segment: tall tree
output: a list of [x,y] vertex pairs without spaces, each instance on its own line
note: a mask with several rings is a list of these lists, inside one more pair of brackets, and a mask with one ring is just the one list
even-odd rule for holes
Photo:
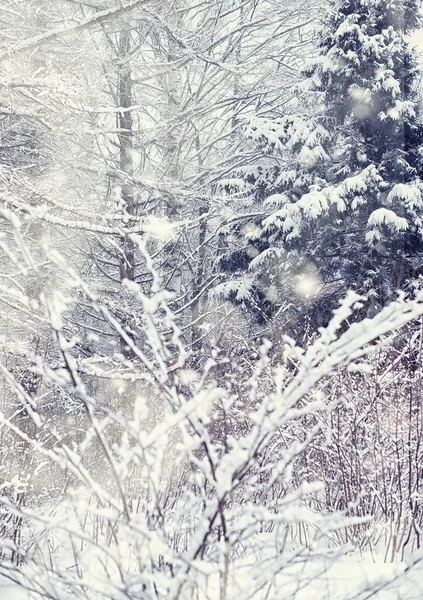
[[[419,116],[416,77],[418,73],[416,52],[409,46],[408,37],[420,24],[419,1],[340,0],[332,4],[319,39],[317,56],[307,64],[300,88],[306,94],[290,113],[273,120],[259,115],[250,121],[246,130],[251,143],[261,148],[263,157],[255,172],[247,172],[256,203],[242,218],[237,218],[231,229],[237,240],[235,250],[223,259],[223,269],[243,275],[237,280],[226,284],[220,291],[235,300],[251,306],[262,319],[269,319],[284,308],[292,319],[301,306],[311,313],[316,327],[324,322],[340,296],[348,287],[371,296],[373,308],[381,306],[418,273],[423,249],[421,211],[423,207],[421,190],[423,128]],[[287,310],[290,303],[295,304],[292,311]]]

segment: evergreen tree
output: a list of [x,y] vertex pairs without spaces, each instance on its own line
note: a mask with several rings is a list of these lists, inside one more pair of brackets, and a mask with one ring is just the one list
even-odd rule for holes
[[423,127],[418,114],[417,55],[408,42],[409,35],[420,25],[419,0],[341,0],[332,5],[320,37],[317,56],[306,65],[300,85],[304,98],[301,112],[276,118],[256,117],[249,122],[247,132],[250,142],[262,150],[261,164],[243,172],[254,191],[254,204],[243,217],[237,217],[228,228],[236,247],[222,259],[222,269],[232,274],[232,280],[219,288],[218,292],[235,301],[252,307],[260,318],[266,319],[291,306],[302,314],[305,308],[318,327],[326,320],[342,294],[350,287],[373,298],[373,306],[383,305],[418,273],[423,250],[422,151]]

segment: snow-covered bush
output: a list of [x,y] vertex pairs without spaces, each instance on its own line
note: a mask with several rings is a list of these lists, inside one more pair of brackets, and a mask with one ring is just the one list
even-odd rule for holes
[[[220,597],[277,597],[280,574],[295,572],[295,589],[308,584],[310,573],[302,567],[354,546],[334,544],[334,540],[351,541],[341,532],[370,520],[366,510],[354,516],[345,504],[325,506],[321,501],[326,468],[317,469],[311,459],[314,440],[323,438],[332,454],[337,448],[330,424],[337,417],[338,401],[329,401],[322,391],[340,367],[359,368],[376,340],[423,315],[423,298],[398,299],[373,318],[346,326],[352,312],[362,304],[359,297],[351,293],[337,310],[329,326],[304,351],[287,339],[281,339],[277,354],[265,341],[258,352],[250,356],[251,369],[238,373],[230,386],[225,379],[225,358],[213,350],[201,371],[192,370],[176,321],[168,307],[169,294],[156,287],[146,296],[135,282],[124,281],[125,293],[133,297],[146,336],[142,347],[135,344],[128,331],[57,252],[50,251],[47,258],[66,276],[67,289],[45,295],[32,311],[49,325],[55,351],[49,356],[32,355],[32,370],[42,381],[31,396],[4,366],[1,370],[10,390],[32,427],[16,418],[16,411],[4,410],[1,416],[1,428],[23,443],[32,468],[7,480],[7,457],[3,464],[2,511],[19,522],[19,533],[2,539],[3,555],[0,572],[43,597],[58,600],[69,598],[112,599]],[[122,341],[124,351],[83,359],[78,350],[78,339],[66,327],[77,294],[82,293],[94,311],[100,312]],[[49,388],[57,391],[57,407],[43,408],[43,396]],[[32,493],[39,478],[51,493]],[[148,256],[143,240],[133,237],[141,252]],[[30,490],[23,505],[15,492]],[[64,410],[60,392],[68,398],[68,415]]]

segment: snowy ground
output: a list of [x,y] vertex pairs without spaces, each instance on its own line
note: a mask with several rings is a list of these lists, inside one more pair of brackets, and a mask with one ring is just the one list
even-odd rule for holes
[[18,587],[14,584],[5,579],[0,577],[0,600],[29,600],[30,596],[23,590]]
[[[368,559],[358,561],[351,558],[343,558],[330,565],[319,563],[299,568],[288,568],[278,576],[275,588],[284,591],[280,599],[311,600],[364,600],[368,598],[374,600],[421,600],[423,596],[423,569],[420,565],[415,567],[406,573],[406,563],[391,564],[375,563]],[[267,597],[265,589],[262,598]],[[247,589],[244,582],[243,589]],[[273,593],[269,597],[275,597]]]
[[[281,600],[359,600],[422,600],[423,596],[423,565],[420,563],[406,571],[406,563],[386,564],[376,564],[368,559],[343,558],[330,566],[319,563],[303,568],[289,568],[277,577],[277,589],[283,591],[280,596]],[[40,600],[39,596],[31,595],[5,579],[0,577],[0,600]],[[232,575],[231,593],[227,596],[239,600],[247,600],[248,570],[240,568],[238,573]],[[205,600],[219,600],[219,588],[217,582],[209,581],[209,585],[203,591]],[[266,598],[269,588],[264,588],[262,597]],[[268,597],[275,598],[274,592],[276,585]]]

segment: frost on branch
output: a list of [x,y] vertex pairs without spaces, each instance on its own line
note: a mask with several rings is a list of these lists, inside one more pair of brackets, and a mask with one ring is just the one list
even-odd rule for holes
[[[77,359],[75,342],[65,328],[71,306],[60,300],[46,302],[47,316],[56,341],[55,359],[40,362],[34,371],[43,375],[33,407],[35,428],[26,427],[8,410],[1,415],[2,427],[16,444],[24,443],[33,468],[22,482],[17,478],[2,485],[2,507],[22,521],[20,537],[5,540],[0,572],[46,598],[119,598],[188,598],[213,594],[263,597],[263,590],[276,594],[285,577],[294,577],[295,585],[310,585],[314,566],[330,563],[337,551],[328,542],[350,528],[366,527],[370,517],[324,507],[325,488],[318,480],[320,473],[308,461],[315,451],[314,442],[331,445],[329,425],[335,406],[324,391],[338,369],[350,363],[360,365],[373,348],[375,341],[423,315],[423,298],[398,299],[373,318],[361,321],[344,330],[344,326],[362,300],[353,293],[340,305],[328,327],[303,351],[286,338],[275,349],[265,342],[244,373],[215,353],[199,372],[188,368],[189,352],[184,351],[165,293],[158,291],[146,297],[133,282],[126,287],[133,294],[146,328],[145,346],[133,344],[118,320],[98,301],[85,281],[73,281],[83,291],[93,310],[100,311],[113,329],[132,347],[132,358],[124,360],[117,354],[89,361]],[[66,394],[80,411],[78,428],[63,435],[64,419],[71,418],[54,407],[43,413],[42,399],[49,389]],[[56,480],[48,498],[41,493],[40,481]],[[107,395],[97,393],[96,378],[110,381]],[[32,490],[22,506],[11,490]],[[12,386],[11,390],[23,403],[25,395]],[[18,571],[11,557],[19,555],[22,564]],[[67,266],[57,254],[54,259],[67,271]],[[54,362],[61,357],[61,378]],[[164,335],[163,327],[173,331],[172,335]],[[46,550],[50,556],[47,567],[44,559]]]

